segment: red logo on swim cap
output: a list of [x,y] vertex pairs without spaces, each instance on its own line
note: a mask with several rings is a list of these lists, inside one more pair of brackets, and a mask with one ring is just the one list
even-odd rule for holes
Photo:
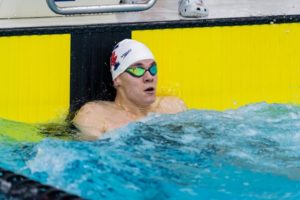
[[110,60],[110,65],[113,70],[117,70],[120,65],[120,63],[115,61],[117,60],[117,56],[115,53],[116,52],[113,52],[111,57]]
[[117,58],[117,54],[116,56],[115,52],[113,52],[110,59],[110,66],[115,66]]

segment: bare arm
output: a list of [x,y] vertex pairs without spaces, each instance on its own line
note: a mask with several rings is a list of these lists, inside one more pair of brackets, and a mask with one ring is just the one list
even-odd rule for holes
[[106,131],[105,128],[105,121],[101,116],[101,106],[100,106],[93,102],[90,102],[81,107],[80,109],[74,118],[72,122],[80,131],[83,135],[83,139],[96,139],[100,136]]

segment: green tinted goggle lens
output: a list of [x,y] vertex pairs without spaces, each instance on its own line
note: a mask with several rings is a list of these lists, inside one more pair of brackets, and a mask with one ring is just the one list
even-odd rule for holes
[[152,76],[155,76],[157,73],[157,68],[156,64],[152,64],[152,66],[148,69],[146,69],[140,66],[136,66],[128,68],[126,71],[127,72],[131,75],[135,77],[141,77],[147,72],[145,71],[149,71]]

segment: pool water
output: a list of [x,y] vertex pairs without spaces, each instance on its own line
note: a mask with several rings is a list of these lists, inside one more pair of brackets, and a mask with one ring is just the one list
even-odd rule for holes
[[[175,115],[160,115],[152,114],[147,118],[106,134],[104,138],[94,141],[76,141],[51,138],[44,139],[39,142],[16,142],[12,140],[8,140],[6,136],[1,136],[0,157],[0,166],[35,179],[89,199],[157,199],[161,200],[166,199],[252,199],[300,199],[300,107],[291,105],[259,103],[223,112],[200,110],[191,110]],[[4,122],[0,123],[0,132]]]

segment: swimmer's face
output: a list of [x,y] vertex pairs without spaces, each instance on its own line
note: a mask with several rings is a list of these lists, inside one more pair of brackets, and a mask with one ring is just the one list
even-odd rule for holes
[[[152,59],[147,59],[136,62],[129,67],[132,72],[139,70],[144,71],[143,69],[150,70],[145,72],[142,76],[138,77],[128,72],[124,72],[118,77],[114,81],[115,87],[117,88],[118,92],[122,92],[123,96],[137,105],[145,106],[150,105],[155,102],[156,96],[157,74],[155,74],[155,69],[156,62]],[[143,68],[142,70],[136,68]]]

